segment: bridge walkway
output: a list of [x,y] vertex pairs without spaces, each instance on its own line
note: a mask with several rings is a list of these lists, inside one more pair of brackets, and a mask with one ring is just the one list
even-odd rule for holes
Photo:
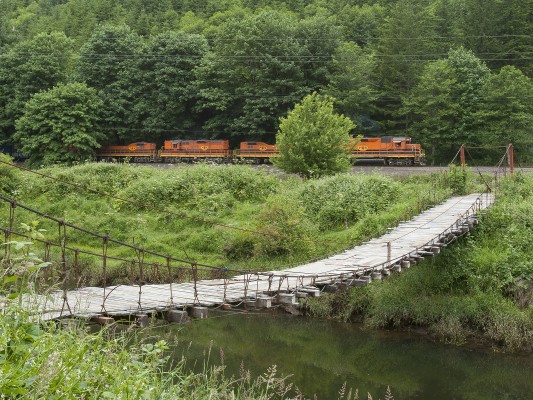
[[324,290],[334,290],[342,286],[365,285],[374,280],[409,267],[421,259],[434,255],[457,238],[465,234],[477,224],[478,213],[492,204],[494,196],[485,193],[454,197],[418,215],[409,221],[403,222],[386,234],[334,256],[292,268],[275,271],[255,273],[245,273],[229,278],[198,280],[182,283],[131,285],[122,285],[103,287],[87,287],[69,291],[57,291],[44,296],[34,296],[26,300],[46,320],[71,316],[88,318],[98,316],[117,316],[143,314],[170,310],[184,310],[191,307],[212,307],[244,304],[250,307],[268,307],[273,303],[279,302],[298,307],[297,297],[318,296]]

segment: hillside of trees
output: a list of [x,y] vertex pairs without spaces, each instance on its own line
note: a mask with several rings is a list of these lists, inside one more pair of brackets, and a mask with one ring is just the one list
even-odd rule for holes
[[352,135],[408,135],[425,147],[432,163],[449,162],[461,144],[498,146],[513,142],[520,162],[533,163],[533,0],[74,0],[1,0],[0,5],[0,144],[14,143],[23,148],[31,143],[42,152],[58,150],[47,135],[56,135],[62,145],[78,149],[84,156],[100,145],[187,138],[246,140],[262,140],[273,144],[280,120],[306,96],[314,91],[334,97],[336,111],[350,118],[356,126]]

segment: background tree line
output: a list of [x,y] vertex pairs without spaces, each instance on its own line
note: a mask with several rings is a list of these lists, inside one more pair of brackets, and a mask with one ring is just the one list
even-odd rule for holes
[[61,157],[50,157],[49,162],[87,156],[99,144],[129,143],[140,140],[159,142],[171,138],[228,138],[235,142],[246,140],[274,141],[280,120],[307,95],[315,91],[333,97],[336,111],[350,118],[357,125],[352,134],[379,135],[409,135],[426,147],[433,162],[449,162],[462,142],[474,145],[504,145],[513,141],[523,162],[533,161],[533,81],[533,0],[284,0],[1,0],[0,5],[0,142],[16,142],[28,151],[57,152],[60,147],[70,149]]

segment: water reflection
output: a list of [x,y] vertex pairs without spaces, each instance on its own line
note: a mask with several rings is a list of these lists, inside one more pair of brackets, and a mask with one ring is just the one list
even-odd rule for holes
[[220,350],[222,348],[229,375],[238,375],[241,362],[256,376],[266,371],[269,366],[276,365],[281,375],[292,375],[290,381],[297,385],[306,396],[312,398],[315,393],[319,399],[337,398],[337,394],[344,381],[349,387],[358,388],[363,399],[368,391],[376,398],[383,398],[388,384],[391,389],[395,399],[467,399],[478,400],[502,399],[529,400],[533,398],[533,355],[519,356],[497,354],[492,352],[432,343],[419,335],[392,332],[366,331],[356,324],[341,324],[282,315],[260,314],[220,314],[205,320],[198,320],[184,327],[174,325],[161,328],[178,341],[173,356],[178,360],[185,355],[190,365],[196,364],[196,369],[201,371],[207,350],[212,342],[211,363],[220,365]]

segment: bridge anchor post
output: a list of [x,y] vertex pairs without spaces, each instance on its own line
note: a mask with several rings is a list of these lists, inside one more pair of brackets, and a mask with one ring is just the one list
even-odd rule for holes
[[171,323],[177,323],[181,324],[189,322],[190,320],[188,313],[186,311],[174,309],[169,309],[166,314],[166,320]]
[[190,308],[192,318],[199,319],[206,319],[208,316],[208,308],[206,307],[198,306],[194,306]]

